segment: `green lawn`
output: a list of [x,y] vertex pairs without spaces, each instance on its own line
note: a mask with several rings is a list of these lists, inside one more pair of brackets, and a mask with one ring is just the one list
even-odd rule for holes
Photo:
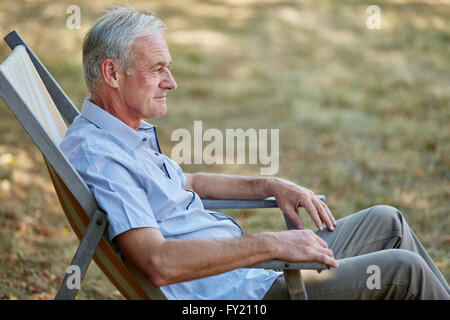
[[[382,24],[380,30],[369,30],[366,25],[368,3],[363,1],[234,1],[127,1],[138,7],[146,6],[160,13],[168,27],[165,34],[173,60],[173,73],[179,88],[168,94],[169,115],[153,121],[158,127],[162,149],[169,154],[176,143],[169,139],[176,128],[185,128],[192,132],[194,120],[203,120],[203,128],[217,128],[223,132],[228,128],[280,129],[280,164],[278,176],[286,178],[326,195],[329,207],[338,218],[376,204],[390,204],[400,209],[446,277],[450,280],[450,221],[449,217],[450,177],[450,7],[441,1],[377,1],[381,9]],[[40,154],[8,109],[0,101],[0,299],[53,299],[78,243],[61,209]],[[87,95],[81,67],[81,44],[84,33],[109,5],[107,1],[10,1],[0,2],[0,27],[4,34],[17,28],[78,107]],[[247,232],[284,229],[283,218],[276,210],[230,211]],[[118,299],[122,298],[93,262],[87,274],[78,297],[82,299]],[[261,165],[182,165],[186,171],[201,171],[253,175],[259,174]],[[81,30],[66,29],[66,8],[73,3],[81,7]],[[4,43],[0,47],[0,60],[6,58],[10,51]],[[314,227],[302,209],[301,214],[308,228]]]

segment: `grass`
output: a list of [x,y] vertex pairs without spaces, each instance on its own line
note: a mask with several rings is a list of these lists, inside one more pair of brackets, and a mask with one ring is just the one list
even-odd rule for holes
[[[172,131],[179,127],[192,131],[194,120],[202,120],[204,128],[244,128],[276,128],[280,130],[280,167],[278,175],[313,189],[317,193],[326,194],[329,207],[338,218],[376,204],[390,204],[400,209],[448,280],[450,276],[449,254],[450,236],[449,201],[450,195],[450,104],[450,27],[450,8],[440,1],[378,1],[382,17],[381,30],[366,29],[367,3],[362,1],[223,1],[184,1],[132,1],[136,7],[148,7],[160,13],[169,28],[165,34],[174,63],[173,72],[179,88],[168,96],[169,114],[152,122],[157,124],[163,149],[168,155],[176,142],[169,141]],[[0,299],[46,299],[53,298],[78,243],[63,214],[40,154],[8,109],[0,103]],[[81,41],[86,31],[109,5],[108,1],[22,1],[0,2],[0,27],[5,32],[17,28],[78,107],[86,96],[81,66]],[[275,210],[230,211],[247,232],[283,229],[283,217]],[[118,299],[123,298],[93,263],[87,274],[78,297],[82,299]],[[257,175],[261,167],[254,165],[184,165],[185,170]],[[67,30],[65,9],[73,3],[81,7],[81,30]],[[10,51],[5,45],[0,45],[0,59],[6,58]],[[302,210],[303,219],[309,229],[314,227],[311,221]]]

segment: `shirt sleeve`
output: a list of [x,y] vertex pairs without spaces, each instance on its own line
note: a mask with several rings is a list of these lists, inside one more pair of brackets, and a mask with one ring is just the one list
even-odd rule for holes
[[132,173],[132,168],[126,167],[118,161],[108,156],[98,157],[95,158],[82,156],[80,161],[74,161],[74,166],[93,194],[99,206],[106,212],[109,224],[108,229],[108,235],[111,242],[117,235],[134,228],[142,228],[144,227],[159,228],[149,203],[147,192],[142,187],[137,176]]

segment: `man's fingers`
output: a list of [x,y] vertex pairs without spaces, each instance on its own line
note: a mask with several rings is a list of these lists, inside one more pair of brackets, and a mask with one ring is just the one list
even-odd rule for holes
[[328,252],[322,252],[320,251],[325,250],[332,251],[328,249],[321,249],[323,250],[318,250],[315,260],[323,263],[330,267],[338,268],[338,262],[335,260],[333,255]]
[[302,230],[304,229],[304,226],[302,221],[297,211],[292,208],[287,208],[285,214],[286,214],[290,217],[292,221],[297,228],[297,229]]
[[328,256],[325,256],[324,263],[329,267],[338,268],[339,264],[338,263],[335,259]]
[[323,201],[322,204],[325,208],[326,209],[329,216],[334,226],[336,226],[336,224],[337,224],[335,219],[332,213],[328,207]]
[[317,247],[314,247],[309,249],[309,258],[311,261],[315,261],[323,263],[330,267],[338,268],[338,263],[334,258],[333,252],[329,249]]
[[308,212],[318,229],[323,230],[322,223],[322,222],[319,216],[318,212],[316,208],[311,200],[308,200],[303,203],[303,205],[302,205],[307,212]]
[[313,198],[313,203],[315,204],[317,211],[318,211],[321,218],[321,221],[327,226],[329,230],[333,231],[334,230],[334,226],[332,221],[329,215],[329,211],[322,201],[316,198]]
[[[329,230],[333,231],[336,224],[336,221],[333,216],[327,205],[314,196],[309,199],[308,198],[301,203],[301,205],[308,213],[319,230],[323,231],[323,224],[325,224]],[[298,208],[288,208],[285,213],[290,217],[292,221],[301,231],[304,227],[300,217],[295,209]]]
[[328,246],[327,242],[320,237],[314,233],[315,238],[316,240],[322,247],[327,248],[328,248]]

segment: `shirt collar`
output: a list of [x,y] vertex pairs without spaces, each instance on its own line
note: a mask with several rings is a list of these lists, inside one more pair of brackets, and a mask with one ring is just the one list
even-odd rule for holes
[[136,131],[114,116],[102,109],[87,98],[86,98],[82,106],[81,115],[86,119],[98,127],[110,133],[130,147],[135,148],[142,142],[143,138],[138,132],[139,131],[144,131],[152,128],[155,126],[142,120],[140,128]]

